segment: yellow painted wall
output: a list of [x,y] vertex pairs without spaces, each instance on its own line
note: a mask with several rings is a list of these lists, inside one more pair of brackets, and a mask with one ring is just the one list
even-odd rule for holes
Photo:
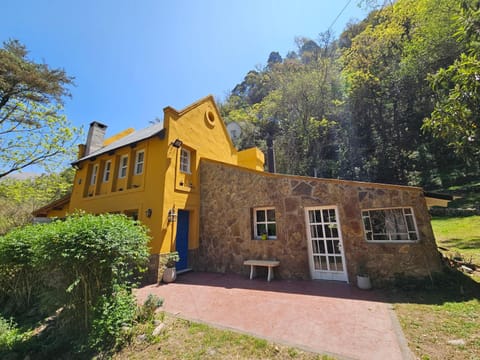
[[[150,230],[152,254],[167,253],[175,250],[176,222],[168,222],[168,211],[174,209],[176,213],[181,209],[190,211],[189,248],[194,249],[199,246],[199,213],[200,206],[199,169],[200,159],[205,158],[258,170],[263,170],[263,154],[257,149],[246,150],[239,153],[234,147],[212,97],[209,96],[179,112],[169,107],[164,109],[164,128],[167,135],[162,139],[157,136],[139,142],[133,147],[128,145],[111,152],[81,162],[76,173],[69,210],[82,209],[91,213],[130,213],[138,210],[138,217]],[[191,172],[187,174],[180,170],[180,157],[181,149],[172,146],[174,139],[180,139],[183,143],[182,147],[190,151],[191,157]],[[144,166],[143,173],[139,175],[134,174],[136,152],[144,151]],[[119,178],[120,162],[123,155],[128,155],[128,175],[124,178]],[[97,164],[99,168],[96,184],[90,185],[92,168]],[[111,161],[110,179],[104,183],[104,169],[107,161]],[[147,209],[151,209],[151,217],[146,216]],[[125,136],[131,133],[127,130]]]

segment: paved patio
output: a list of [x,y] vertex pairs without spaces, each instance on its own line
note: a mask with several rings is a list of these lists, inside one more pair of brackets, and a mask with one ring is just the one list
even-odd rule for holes
[[321,281],[298,281],[274,280],[270,283],[260,277],[250,281],[246,276],[227,274],[193,272],[180,275],[175,283],[146,286],[137,290],[137,299],[142,303],[151,292],[165,299],[164,310],[183,318],[210,324],[217,327],[230,329],[283,344],[322,354],[328,354],[338,359],[387,359],[392,360],[413,358],[409,350],[395,315],[390,304],[382,302],[379,294],[374,291],[363,291],[344,283]]

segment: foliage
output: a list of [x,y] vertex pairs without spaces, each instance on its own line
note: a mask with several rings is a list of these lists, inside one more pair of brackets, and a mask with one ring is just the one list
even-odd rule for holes
[[63,113],[63,97],[70,96],[66,86],[72,85],[74,80],[61,69],[51,69],[47,64],[35,62],[27,58],[27,48],[15,39],[5,42],[0,50],[0,178],[31,165],[37,164],[46,167],[53,165],[57,165],[61,157],[71,153],[73,143],[72,140],[78,130],[70,125]]
[[5,233],[15,227],[24,225],[32,221],[32,211],[52,201],[56,200],[69,193],[72,187],[74,171],[71,167],[59,173],[45,174],[25,179],[17,179],[8,177],[4,178],[0,181],[0,235]]
[[89,334],[89,344],[90,348],[100,351],[105,350],[110,351],[118,348],[128,342],[132,333],[132,329],[136,315],[136,303],[134,295],[122,286],[116,286],[112,296],[102,295],[95,306],[92,325],[92,328]]
[[[379,1],[363,1],[368,7],[375,8],[362,22],[349,24],[337,41],[328,33],[321,34],[317,40],[300,37],[296,39],[297,51],[290,51],[284,59],[276,52],[271,53],[265,67],[249,71],[243,81],[234,88],[221,107],[222,114],[227,122],[236,121],[242,128],[242,135],[235,145],[241,148],[257,146],[266,151],[268,142],[273,141],[278,172],[295,174],[425,186],[431,188],[455,184],[468,176],[479,176],[480,166],[474,155],[479,147],[475,141],[465,142],[468,138],[477,140],[478,118],[477,90],[466,92],[473,84],[476,65],[468,70],[469,80],[463,78],[458,60],[465,51],[470,58],[475,55],[467,49],[476,49],[473,44],[478,44],[478,18],[465,1],[447,0],[402,0],[377,6]],[[435,115],[435,110],[439,113],[436,130],[423,124],[425,119]],[[454,153],[448,145],[453,143],[466,144],[465,151]],[[453,117],[460,108],[465,115],[464,119]],[[439,119],[445,111],[451,111],[450,119]],[[431,79],[438,79],[438,86],[430,87]],[[457,100],[457,107],[453,106],[449,94]],[[463,92],[462,96],[452,93],[452,89]]]
[[135,304],[131,293],[147,263],[149,252],[147,246],[149,239],[146,228],[122,215],[107,214],[99,215],[75,214],[62,221],[39,225],[30,225],[15,229],[4,236],[0,237],[0,302],[4,310],[15,314],[33,306],[49,313],[61,308],[56,321],[57,331],[62,332],[62,338],[80,343],[89,335],[90,345],[97,349],[101,346],[116,346],[124,339],[120,324],[131,324],[135,316]]
[[175,267],[175,263],[179,261],[180,259],[178,252],[175,251],[168,254],[167,257],[165,266],[168,268],[172,268]]
[[148,256],[146,228],[122,215],[103,214],[97,216],[85,214],[77,214],[68,217],[62,222],[58,221],[48,225],[48,241],[43,241],[39,250],[39,254],[48,272],[62,269],[61,279],[57,280],[55,297],[61,299],[66,304],[74,321],[81,321],[75,325],[88,329],[91,324],[91,310],[102,296],[113,297],[115,286],[121,284],[130,289],[138,278],[141,270],[145,267]]
[[11,319],[6,319],[0,316],[0,353],[5,352],[3,351],[11,350],[16,343],[22,340],[23,336],[22,332],[18,328],[16,323]]
[[153,294],[149,294],[143,305],[137,308],[137,313],[136,317],[137,321],[142,323],[153,320],[155,316],[155,311],[163,305],[164,300]]
[[37,268],[39,258],[36,248],[42,236],[39,227],[29,226],[17,229],[0,238],[0,303],[5,311],[12,313],[24,311],[32,305],[42,286],[42,279],[39,275]]

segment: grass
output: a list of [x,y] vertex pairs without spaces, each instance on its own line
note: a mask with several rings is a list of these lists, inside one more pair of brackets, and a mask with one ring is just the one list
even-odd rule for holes
[[113,357],[117,360],[132,359],[151,359],[155,358],[168,359],[237,359],[275,359],[334,360],[334,358],[324,355],[313,354],[294,348],[272,343],[265,340],[227,330],[218,329],[207,325],[178,318],[167,314],[163,314],[163,320],[166,325],[166,331],[149,343],[136,340]]
[[450,249],[447,251],[441,251],[450,258],[454,256],[460,255],[468,262],[472,262],[480,267],[480,216],[469,216],[471,217],[453,218],[436,218],[432,219],[432,225],[437,243],[438,246]]
[[[453,271],[436,280],[438,286],[429,290],[425,289],[407,292],[396,291],[392,296],[394,307],[403,329],[411,350],[417,358],[424,360],[443,359],[462,360],[467,359],[476,360],[480,359],[480,277],[463,274],[457,271]],[[480,215],[462,218],[437,218],[432,220],[432,225],[438,245],[450,249],[444,252],[447,256],[452,257],[461,254],[467,261],[471,258],[474,263],[480,266]]]

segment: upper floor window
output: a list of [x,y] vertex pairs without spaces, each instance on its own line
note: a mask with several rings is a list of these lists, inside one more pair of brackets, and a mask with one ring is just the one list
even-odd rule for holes
[[254,211],[254,239],[276,239],[276,229],[275,208],[255,208]]
[[191,153],[189,150],[182,148],[181,147],[180,156],[180,171],[184,173],[190,174],[191,172]]
[[136,153],[135,167],[134,174],[137,175],[138,175],[143,173],[144,162],[144,158],[145,152],[142,150]]
[[103,182],[108,182],[110,178],[111,168],[111,162],[109,159],[107,162],[106,160],[104,171],[103,178]]
[[389,208],[385,209],[367,210],[362,211],[363,220],[365,231],[365,236],[367,241],[377,242],[398,241],[417,241],[419,238],[414,216],[413,212],[411,208]]
[[91,185],[95,185],[96,183],[98,172],[98,164],[95,164],[92,169],[91,179],[90,183]]
[[127,176],[128,164],[128,155],[123,155],[120,160],[119,173],[119,178],[124,178]]

